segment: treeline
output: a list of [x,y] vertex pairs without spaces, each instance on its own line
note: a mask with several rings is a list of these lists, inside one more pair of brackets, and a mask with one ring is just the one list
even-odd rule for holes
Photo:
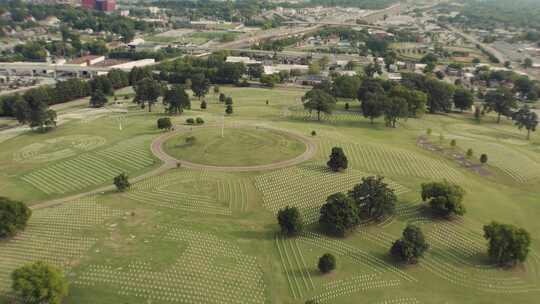
[[211,83],[220,84],[239,84],[241,78],[246,72],[246,68],[244,64],[240,63],[229,63],[225,62],[226,58],[229,54],[228,52],[219,52],[211,55],[206,59],[190,57],[185,57],[172,61],[162,63],[157,67],[160,79],[173,84],[184,84],[187,80],[192,79],[194,75],[201,75]]
[[[17,118],[22,124],[29,120],[35,119],[29,111],[33,108],[38,112],[52,105],[63,103],[92,95],[94,92],[99,91],[107,95],[113,94],[114,90],[130,85],[130,73],[124,72],[120,70],[113,70],[107,75],[99,76],[89,81],[75,78],[59,82],[54,86],[43,86],[31,89],[22,94],[17,93],[0,97],[0,116],[9,116]],[[39,113],[33,116],[38,116]]]

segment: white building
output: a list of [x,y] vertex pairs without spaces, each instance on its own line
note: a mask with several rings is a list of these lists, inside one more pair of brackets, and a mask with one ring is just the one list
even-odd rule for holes
[[226,58],[226,62],[231,63],[244,63],[245,65],[254,64],[261,64],[261,62],[259,61],[254,60],[249,57],[233,56],[229,56]]

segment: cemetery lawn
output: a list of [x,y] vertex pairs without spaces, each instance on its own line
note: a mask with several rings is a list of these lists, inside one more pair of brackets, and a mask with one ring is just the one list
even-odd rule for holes
[[[206,98],[209,108],[200,111],[197,98],[192,98],[192,109],[171,118],[176,128],[190,128],[184,123],[187,118],[203,117],[206,126],[174,137],[164,145],[168,153],[178,158],[206,164],[227,165],[265,164],[295,157],[307,148],[286,135],[252,127],[258,125],[287,130],[309,137],[317,147],[315,155],[308,161],[286,168],[246,173],[174,168],[132,184],[128,191],[121,193],[112,190],[71,200],[50,208],[35,208],[26,230],[12,239],[0,241],[0,303],[10,303],[11,271],[30,261],[42,260],[62,267],[70,283],[70,293],[64,303],[291,303],[375,303],[409,304],[426,303],[537,303],[540,292],[540,221],[540,134],[533,134],[530,142],[509,120],[496,125],[494,116],[486,116],[480,124],[469,114],[426,115],[422,118],[400,121],[397,129],[385,128],[383,119],[377,119],[373,125],[358,112],[358,101],[349,101],[352,110],[346,112],[341,101],[332,116],[325,115],[321,122],[303,110],[300,99],[306,90],[221,87],[221,92],[233,98],[234,114],[225,118],[225,138],[219,138],[219,127],[222,121],[225,106],[211,92]],[[67,121],[51,132],[43,134],[24,132],[11,138],[0,136],[0,194],[38,206],[42,202],[92,190],[111,184],[115,174],[126,171],[131,178],[148,173],[162,165],[149,149],[152,141],[166,131],[157,131],[156,120],[166,116],[161,105],[155,105],[152,114],[133,105],[128,90],[126,104],[95,112],[80,106],[66,107],[59,116]],[[395,215],[379,222],[366,223],[344,238],[327,237],[319,229],[317,223],[320,208],[330,194],[349,191],[363,176],[382,175],[400,198]],[[532,237],[531,251],[526,263],[513,269],[501,269],[488,262],[482,227],[493,220],[514,224],[528,230]],[[464,200],[468,212],[463,218],[451,221],[433,219],[423,212],[420,190],[421,183],[444,180],[461,185],[467,193]],[[416,266],[403,266],[389,258],[388,250],[408,223],[420,225],[431,248]],[[472,148],[475,152],[470,161],[476,164],[481,152],[490,155],[485,174],[476,173],[452,158],[418,146],[420,135],[434,145],[456,153]],[[275,217],[277,210],[292,205],[299,209],[306,224],[306,231],[295,238],[282,238]],[[325,168],[333,146],[342,147],[349,160],[348,170],[334,174]],[[337,257],[337,270],[322,276],[317,269],[318,257],[329,252]],[[193,146],[183,147],[187,135],[197,138]],[[456,139],[457,146],[451,149],[449,142]]]
[[186,160],[194,163],[217,166],[250,166],[268,164],[291,159],[303,153],[306,149],[305,144],[289,137],[286,133],[257,127],[243,128],[224,128],[222,137],[222,127],[218,126],[206,128],[195,128],[194,130],[186,132],[170,139],[165,144],[165,151],[170,155],[180,160]]

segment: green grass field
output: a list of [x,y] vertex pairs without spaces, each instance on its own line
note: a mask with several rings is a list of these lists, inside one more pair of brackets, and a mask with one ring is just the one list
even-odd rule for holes
[[[259,128],[222,128],[219,126],[204,128],[196,128],[196,129],[177,136],[169,140],[165,144],[165,151],[172,156],[181,160],[185,160],[199,164],[219,166],[250,166],[274,163],[293,158],[303,153],[306,148],[304,144],[288,137],[287,135],[276,131]],[[189,137],[193,142],[186,141]]]
[[[372,124],[356,112],[358,102],[350,101],[352,111],[344,111],[340,102],[339,111],[319,122],[301,109],[300,97],[306,92],[298,89],[220,88],[234,99],[234,114],[223,118],[224,107],[213,93],[207,96],[208,108],[200,111],[197,98],[192,100],[193,109],[171,118],[177,128],[187,128],[185,118],[203,117],[206,126],[172,138],[164,147],[172,156],[204,164],[239,166],[270,163],[295,157],[306,149],[305,145],[269,128],[286,130],[307,136],[318,147],[314,157],[300,164],[280,169],[255,172],[229,172],[176,168],[142,179],[125,192],[108,191],[78,198],[49,208],[40,208],[40,203],[110,185],[117,172],[126,172],[132,177],[146,174],[161,165],[150,149],[151,142],[164,132],[156,129],[156,119],[165,116],[161,104],[150,114],[127,102],[124,106],[109,106],[106,111],[88,112],[83,102],[66,105],[59,115],[68,121],[51,132],[43,134],[27,132],[4,140],[0,152],[0,195],[22,200],[35,207],[27,229],[11,240],[0,240],[0,303],[10,303],[10,272],[25,263],[42,259],[63,268],[70,283],[70,293],[64,303],[303,303],[309,300],[324,303],[349,304],[355,303],[386,304],[537,303],[540,296],[540,221],[540,135],[534,133],[530,142],[509,120],[496,125],[494,116],[487,116],[479,124],[468,114],[429,115],[400,122],[397,129],[387,129],[381,119]],[[396,214],[379,222],[366,222],[345,238],[326,237],[316,226],[319,209],[329,194],[350,189],[364,176],[382,175],[399,197]],[[512,269],[501,269],[488,262],[482,226],[494,220],[525,227],[532,234],[533,241],[527,262]],[[419,192],[421,183],[443,179],[457,183],[465,189],[467,213],[462,219],[453,221],[433,220],[424,213]],[[389,258],[388,251],[407,223],[420,224],[431,247],[418,265],[402,267]],[[482,176],[451,159],[419,147],[416,140],[430,128],[434,131],[429,140],[438,143],[440,133],[446,146],[455,138],[459,151],[474,149],[474,159],[482,153],[488,153],[487,176]],[[296,239],[279,236],[275,215],[284,206],[298,206],[308,226]],[[330,172],[325,165],[333,146],[341,146],[349,159],[349,168],[341,173]],[[328,275],[321,275],[317,269],[317,259],[328,251],[338,258],[337,270]],[[185,146],[185,136],[196,136],[196,144]],[[222,118],[225,123],[225,139],[219,135]]]

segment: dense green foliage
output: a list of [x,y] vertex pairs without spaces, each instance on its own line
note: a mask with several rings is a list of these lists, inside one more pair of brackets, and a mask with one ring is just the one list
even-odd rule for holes
[[502,266],[509,265],[514,265],[518,262],[524,262],[528,256],[531,239],[529,233],[525,230],[509,224],[503,224],[496,222],[492,222],[491,224],[484,226],[484,236],[488,241],[488,254],[494,263]]
[[164,92],[163,102],[166,107],[167,113],[172,114],[180,114],[186,109],[191,109],[191,102],[189,97],[184,88],[184,86],[180,85],[173,85],[168,89]]
[[162,117],[157,120],[157,128],[161,130],[170,130],[172,127],[172,123],[170,118],[168,117]]
[[5,197],[0,197],[0,238],[9,237],[14,236],[17,232],[25,229],[32,212],[25,204],[19,201],[15,201]]
[[288,206],[278,211],[277,217],[279,225],[283,234],[290,236],[296,235],[302,232],[304,226],[302,218],[298,208]]
[[32,264],[28,264],[17,269],[11,275],[13,282],[12,286],[14,291],[18,294],[23,301],[23,303],[34,304],[41,304],[45,303],[52,304],[58,304],[62,303],[62,300],[68,293],[69,288],[67,279],[63,275],[62,271],[54,266],[39,261]]
[[465,215],[466,210],[462,202],[465,192],[459,185],[452,184],[446,181],[441,182],[422,183],[422,190],[421,197],[423,201],[427,201],[433,212],[440,215],[448,218],[454,215]]
[[402,234],[402,238],[394,242],[390,250],[390,254],[394,257],[406,263],[411,264],[416,264],[419,258],[421,258],[426,250],[428,250],[429,246],[426,241],[423,233],[419,227],[414,225],[409,224],[404,230]]
[[113,183],[116,187],[118,191],[122,192],[127,190],[131,186],[129,182],[127,174],[123,173],[120,174],[114,178]]
[[327,163],[327,165],[332,171],[337,172],[344,170],[348,168],[348,160],[342,148],[338,147],[333,147]]
[[384,182],[384,178],[379,176],[372,176],[363,178],[361,183],[354,186],[354,187],[348,194],[356,203],[362,216],[369,218],[380,219],[394,214],[397,197],[392,189]]
[[322,90],[318,89],[313,89],[308,91],[302,99],[303,101],[304,108],[310,111],[316,111],[317,115],[317,120],[321,120],[321,113],[331,114],[334,107],[336,103],[336,99],[331,95]]
[[354,201],[349,197],[343,193],[336,193],[328,197],[325,204],[321,208],[319,222],[322,227],[327,233],[338,236],[343,236],[358,225],[360,221],[358,209]]
[[328,273],[332,271],[336,268],[336,264],[337,264],[335,256],[329,253],[325,254],[319,258],[318,264],[318,268],[322,274]]
[[512,117],[515,123],[519,129],[525,128],[527,131],[527,138],[529,141],[531,132],[535,132],[539,122],[538,118],[538,114],[530,109],[529,106],[525,105],[521,109],[514,113],[513,113]]

